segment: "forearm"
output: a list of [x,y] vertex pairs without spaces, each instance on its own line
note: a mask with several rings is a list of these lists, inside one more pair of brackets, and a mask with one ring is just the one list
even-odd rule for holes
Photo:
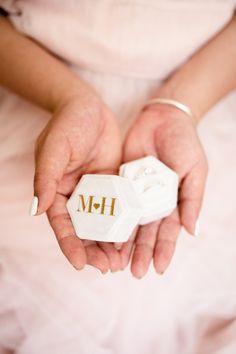
[[78,93],[86,89],[86,85],[71,71],[59,60],[33,41],[16,31],[6,18],[0,17],[0,81],[0,85],[4,86],[18,94],[30,100],[48,110],[53,111],[61,101],[65,100],[69,96]]
[[157,97],[163,97],[177,100],[189,106],[199,120],[215,103],[232,90],[236,88],[236,16],[234,16],[224,29],[211,40],[195,54],[184,64],[169,78],[165,81],[156,94]]

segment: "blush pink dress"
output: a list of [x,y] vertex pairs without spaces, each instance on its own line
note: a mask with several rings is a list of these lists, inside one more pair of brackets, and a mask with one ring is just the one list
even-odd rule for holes
[[[27,213],[32,196],[33,160],[34,141],[50,117],[48,113],[1,87],[0,92],[0,234],[0,353],[11,352],[19,354],[236,354],[236,142],[236,93],[232,92],[208,112],[199,126],[199,135],[207,153],[210,169],[205,198],[201,216],[200,238],[193,238],[182,230],[175,255],[170,267],[164,276],[158,276],[151,267],[147,276],[140,281],[133,278],[129,270],[103,276],[95,269],[88,266],[81,272],[76,272],[61,253],[45,216],[31,218]],[[33,38],[61,58],[73,71],[93,85],[118,117],[124,135],[145,101],[169,74],[180,65],[230,20],[235,7],[235,1],[225,0],[84,0],[78,1],[66,0],[0,0],[0,6],[10,13],[10,19],[17,30]]]

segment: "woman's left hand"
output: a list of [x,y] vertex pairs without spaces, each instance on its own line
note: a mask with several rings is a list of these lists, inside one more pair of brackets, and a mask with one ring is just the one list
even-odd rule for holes
[[168,266],[174,253],[175,248],[178,235],[182,224],[190,234],[196,235],[198,226],[197,222],[202,202],[207,173],[207,161],[197,133],[195,120],[176,108],[165,105],[155,104],[142,111],[127,135],[124,145],[124,151],[123,160],[126,162],[149,155],[154,155],[178,174],[180,179],[178,207],[173,211],[171,215],[161,220],[139,227],[135,237],[122,246],[121,253],[123,260],[123,265],[128,264],[133,246],[134,248],[131,264],[131,270],[134,276],[140,278],[145,275],[153,257],[154,267],[158,273],[163,273]]

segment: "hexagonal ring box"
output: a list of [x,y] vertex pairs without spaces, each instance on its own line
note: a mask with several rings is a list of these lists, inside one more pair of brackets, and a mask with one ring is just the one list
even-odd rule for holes
[[179,179],[177,174],[154,156],[150,156],[140,159],[121,165],[119,173],[122,176],[132,181],[138,195],[142,210],[141,213],[141,218],[138,224],[142,225],[161,219],[169,215],[175,208],[177,204],[178,188]]
[[142,225],[164,217],[168,215],[175,209],[177,203],[178,181],[178,175],[153,156],[149,156],[142,159],[137,160],[121,165],[119,175],[105,175],[93,174],[83,175],[67,203],[67,208],[71,218],[76,234],[82,239],[111,242],[123,242],[127,241],[137,225]]
[[140,220],[140,209],[139,200],[132,182],[125,178],[114,175],[95,175],[89,174],[82,177],[72,195],[67,203],[67,208],[77,235],[82,239],[86,239],[99,241],[122,242],[126,241]]

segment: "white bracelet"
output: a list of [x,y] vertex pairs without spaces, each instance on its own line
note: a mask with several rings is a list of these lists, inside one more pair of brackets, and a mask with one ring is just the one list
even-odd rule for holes
[[154,104],[161,104],[173,106],[185,113],[190,117],[193,118],[195,118],[195,116],[192,111],[189,107],[182,103],[172,99],[162,98],[155,98],[149,100],[144,104],[143,109],[148,106]]

